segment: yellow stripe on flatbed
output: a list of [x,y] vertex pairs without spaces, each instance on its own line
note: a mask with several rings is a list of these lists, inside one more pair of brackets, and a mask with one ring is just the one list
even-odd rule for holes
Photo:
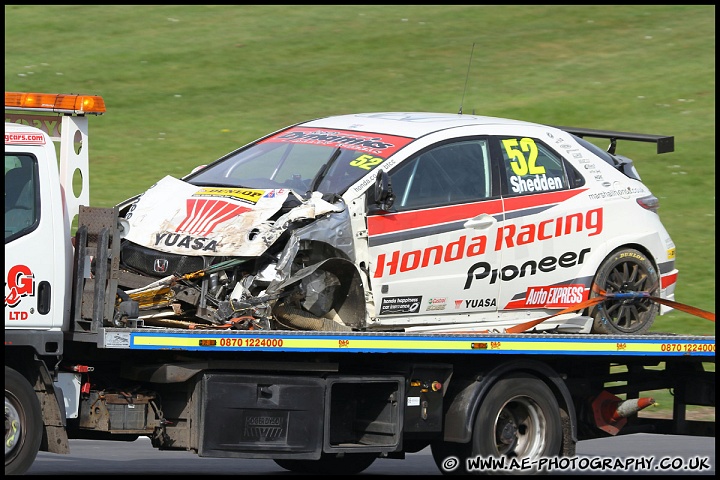
[[478,354],[528,354],[609,355],[613,354],[671,356],[715,356],[715,337],[650,335],[630,336],[533,334],[435,334],[346,332],[341,333],[307,332],[249,332],[243,331],[219,332],[174,330],[170,331],[107,329],[105,333],[105,348],[120,348],[152,350],[165,350],[169,349],[203,351],[269,351],[387,353],[415,353],[424,352]]

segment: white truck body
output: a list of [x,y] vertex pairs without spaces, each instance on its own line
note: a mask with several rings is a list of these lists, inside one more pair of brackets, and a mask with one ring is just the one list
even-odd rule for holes
[[[78,212],[79,205],[89,205],[88,118],[83,116],[55,116],[25,115],[21,123],[5,123],[6,215],[5,219],[6,259],[23,258],[23,264],[12,265],[6,262],[6,306],[13,309],[6,316],[5,328],[32,328],[61,331],[68,329],[70,313],[70,277],[72,273],[72,246],[66,239],[71,238],[71,225]],[[8,192],[21,189],[22,205],[8,205]],[[19,177],[8,173],[15,164],[22,165],[17,169],[25,171]],[[75,177],[81,180],[79,195],[73,189],[73,181]],[[38,307],[38,297],[45,295],[43,302],[50,302],[46,309]],[[56,159],[56,140],[60,147],[60,164]],[[37,184],[43,187],[42,193],[34,189]],[[82,147],[75,151],[76,138]],[[9,120],[21,118],[10,114]],[[18,234],[22,234],[17,241],[12,241]],[[37,181],[27,175],[37,175]]]

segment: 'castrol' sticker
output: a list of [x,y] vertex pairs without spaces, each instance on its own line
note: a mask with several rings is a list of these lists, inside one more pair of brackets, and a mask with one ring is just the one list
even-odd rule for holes
[[46,143],[44,135],[35,133],[5,133],[5,144],[11,144],[34,145],[43,145]]

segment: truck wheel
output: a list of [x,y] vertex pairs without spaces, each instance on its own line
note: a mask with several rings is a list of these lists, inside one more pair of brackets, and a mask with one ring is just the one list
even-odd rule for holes
[[[598,270],[594,282],[602,289],[610,293],[647,292],[652,296],[657,296],[659,289],[659,276],[651,261],[647,257],[637,250],[628,248],[616,251],[606,259]],[[647,332],[653,323],[659,307],[649,298],[609,299],[598,305],[590,308],[589,314],[594,318],[592,333],[609,334],[641,334]],[[591,298],[599,296],[593,292]]]
[[30,468],[38,453],[43,433],[42,415],[39,402],[35,391],[26,379],[16,371],[6,366],[5,371],[5,475],[22,475]]
[[357,474],[368,468],[377,458],[377,454],[346,454],[340,457],[323,453],[321,459],[315,460],[274,459],[274,462],[281,467],[292,472],[302,474],[331,474],[335,475],[350,474]]
[[467,444],[452,444],[448,442],[441,444],[433,445],[433,457],[439,469],[445,474],[482,474],[513,473],[520,474],[537,473],[526,470],[506,468],[492,471],[480,469],[468,464],[468,459],[493,457],[498,458],[505,457],[504,464],[509,466],[508,460],[528,458],[535,461],[543,457],[554,457],[561,454],[563,432],[558,403],[553,393],[545,383],[533,375],[525,374],[513,374],[497,381],[480,404],[475,422],[471,441]]

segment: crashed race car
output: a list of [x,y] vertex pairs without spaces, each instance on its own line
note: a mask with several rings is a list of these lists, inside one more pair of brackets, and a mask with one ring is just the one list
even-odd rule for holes
[[[127,230],[121,244],[119,287],[138,304],[143,325],[183,328],[224,328],[262,330],[458,332],[500,330],[547,316],[532,331],[629,334],[647,333],[657,315],[672,310],[642,295],[609,299],[578,311],[570,310],[602,292],[639,292],[673,301],[678,271],[675,267],[675,246],[658,215],[659,201],[642,182],[631,160],[615,153],[617,140],[655,142],[658,154],[673,150],[673,137],[548,126],[507,119],[459,114],[427,113],[370,113],[326,117],[290,126],[242,147],[180,179],[166,176],[140,195],[117,206]],[[607,151],[588,141],[585,136],[610,139]]]

